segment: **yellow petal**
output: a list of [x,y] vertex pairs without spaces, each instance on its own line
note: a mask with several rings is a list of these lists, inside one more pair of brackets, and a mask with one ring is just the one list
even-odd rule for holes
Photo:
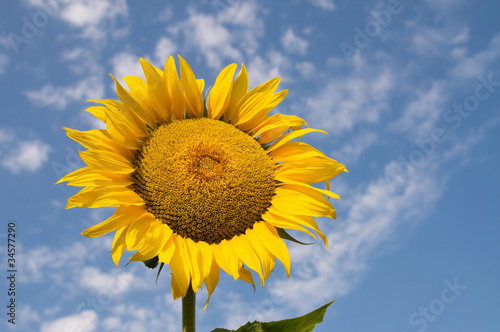
[[196,79],[196,81],[198,88],[200,94],[202,94],[205,84],[205,83],[204,79]]
[[209,276],[211,269],[211,267],[214,262],[214,258],[211,246],[207,243],[203,241],[200,241],[195,243],[195,244],[198,248],[201,254],[202,255],[198,255],[198,259],[199,259],[198,265],[200,268],[202,279],[203,280],[204,280]]
[[88,150],[86,151],[79,151],[79,154],[82,159],[87,165],[99,170],[119,174],[131,174],[136,168],[126,159],[120,155],[109,151]]
[[92,106],[84,110],[90,113],[100,120],[105,123],[106,121],[106,116],[107,108],[103,106]]
[[141,245],[144,238],[150,226],[155,220],[154,216],[148,213],[143,215],[131,223],[127,232],[126,237],[126,242],[127,246],[130,251],[135,250]]
[[338,163],[338,162],[326,159],[321,159],[315,158],[313,159],[305,159],[298,161],[289,162],[283,163],[281,167],[276,170],[275,176],[276,180],[283,182],[300,182],[308,184],[316,183],[328,180],[347,170],[346,170],[344,165]]
[[106,125],[106,129],[112,138],[122,145],[130,149],[135,150],[140,148],[138,137],[133,134],[127,126],[127,125],[121,122],[119,118],[111,112],[109,112],[105,115],[107,116]]
[[280,114],[275,114],[271,116],[258,127],[257,127],[255,132],[251,137],[256,137],[260,135],[258,142],[262,144],[270,143],[277,138],[286,130],[293,126],[300,126],[307,123],[299,117]]
[[[140,96],[135,96],[123,88],[113,75],[111,75],[115,83],[119,99],[132,110],[133,110],[138,117],[142,120],[142,124],[146,123],[152,126],[155,124],[152,112],[151,107],[144,102],[143,99],[146,98],[147,91],[143,85],[139,82],[146,84],[143,80],[137,77],[134,79],[129,76],[125,81],[130,88],[132,86],[134,91],[142,95],[142,99]],[[139,128],[146,127],[144,126],[139,126]]]
[[118,187],[85,187],[72,197],[68,199],[68,203],[65,208],[81,207],[94,208],[106,206],[119,206],[124,204],[133,205],[144,205],[143,199],[131,190],[125,187],[116,186]]
[[331,192],[331,191],[318,188],[308,185],[309,184],[293,181],[287,181],[280,185],[281,188],[290,189],[302,192],[306,194],[307,194],[312,191],[311,190],[323,195],[325,195],[332,198],[338,199],[340,198],[338,194]]
[[174,300],[178,300],[177,299],[182,297],[186,294],[182,295],[179,287],[174,275],[172,273],[171,278],[171,289]]
[[281,146],[282,146],[286,143],[295,138],[311,132],[321,132],[327,134],[325,131],[311,128],[307,128],[288,133],[282,136],[266,150],[269,153],[275,149],[276,149]]
[[107,131],[102,129],[85,131],[80,131],[68,128],[62,128],[67,130],[67,135],[72,139],[79,143],[86,148],[90,149],[110,151],[119,154],[128,160],[131,161],[135,159],[134,154],[127,148],[117,142],[111,137]]
[[96,101],[106,106],[108,110],[105,115],[114,119],[115,123],[119,123],[133,133],[134,137],[144,137],[148,136],[147,128],[143,120],[141,120],[135,112],[128,106],[122,103],[115,100],[109,99],[105,99],[98,101]]
[[261,280],[262,288],[264,285],[264,279],[260,262],[256,253],[252,246],[248,240],[245,236],[234,236],[229,242],[235,252],[243,263],[253,270],[259,274]]
[[150,259],[158,255],[159,251],[163,248],[173,233],[168,226],[160,221],[156,220],[150,224],[149,228],[145,235],[144,239],[141,246],[136,249],[138,250],[130,259],[134,261],[145,261]]
[[170,261],[174,253],[175,249],[175,245],[173,241],[174,234],[172,234],[172,235],[162,249],[158,252],[159,261],[165,264],[170,264]]
[[87,173],[91,168],[88,166],[78,169],[72,172],[67,174],[60,179],[54,184],[58,184],[63,182],[70,181],[70,182],[75,179]]
[[137,219],[138,219],[148,212],[144,206],[140,206],[120,205],[111,217],[104,221],[85,230],[81,235],[88,237],[97,237],[108,233],[121,228],[130,224]]
[[207,104],[208,116],[209,118],[218,119],[225,111],[230,100],[233,80],[234,75],[237,65],[235,64],[231,64],[222,70],[218,76],[208,98],[208,106]]
[[268,223],[264,222],[258,222],[253,225],[256,235],[257,233],[258,238],[267,250],[269,251],[281,261],[285,268],[288,278],[290,275],[290,269],[291,265],[290,258],[287,247],[283,241],[279,236],[276,230],[273,226]]
[[314,148],[308,144],[300,142],[290,142],[287,144],[285,144],[269,153],[269,156],[273,158],[277,162],[294,161],[298,161],[301,159],[312,158],[316,157],[317,158],[331,160],[333,161],[333,159],[328,158],[324,153]]
[[191,118],[196,117],[202,117],[204,109],[203,101],[201,92],[200,92],[198,83],[194,74],[191,68],[187,62],[179,55],[181,78],[181,83],[186,97],[187,103],[187,110],[188,114]]
[[202,258],[201,260],[202,255],[199,249],[196,245],[195,242],[188,238],[184,239],[186,246],[186,251],[190,265],[191,285],[194,292],[197,292],[199,288],[203,284],[202,265],[200,267],[200,261],[202,264]]
[[207,308],[210,298],[218,283],[219,279],[219,271],[220,267],[215,263],[217,262],[212,262],[209,274],[205,280],[205,284],[207,288],[208,294],[208,298],[206,302],[205,307],[202,309],[204,310]]
[[335,219],[336,217],[335,210],[329,201],[320,194],[312,190],[299,191],[278,187],[275,192],[277,194],[272,198],[271,203],[278,210],[291,214],[318,216],[327,216]]
[[272,206],[268,209],[272,214],[281,216],[282,217],[291,221],[293,221],[302,225],[313,229],[320,237],[324,242],[327,247],[328,247],[328,241],[326,236],[320,231],[319,227],[313,217],[309,216],[299,215],[292,215],[278,210]]
[[254,113],[249,113],[245,116],[240,118],[239,123],[239,127],[243,130],[247,132],[251,132],[256,127],[264,120],[268,113],[272,111],[286,96],[289,90],[285,90],[274,94],[268,100],[262,107],[262,108]]
[[129,174],[120,174],[100,171],[88,166],[77,170],[67,175],[57,182],[69,181],[68,185],[79,187],[88,186],[101,187],[110,186],[121,186],[125,187],[135,182],[133,180]]
[[211,245],[212,249],[218,265],[227,273],[231,275],[236,280],[239,276],[238,272],[241,266],[239,259],[230,246],[227,242],[227,240],[222,240],[221,243]]
[[184,297],[190,284],[190,280],[189,255],[188,257],[185,241],[182,237],[174,235],[174,242],[176,243],[175,247],[175,251],[170,261],[170,266],[173,278],[175,278],[176,283],[178,287],[178,291],[177,296]]
[[245,233],[247,237],[253,248],[257,254],[261,262],[264,274],[264,281],[268,278],[274,268],[275,264],[275,256],[270,253],[262,244],[258,238],[254,230],[249,228]]
[[167,61],[165,65],[164,76],[164,80],[166,83],[169,96],[169,106],[171,110],[173,116],[177,119],[185,119],[186,104],[186,100],[178,74],[173,57],[171,55]]
[[232,86],[231,95],[230,100],[226,109],[224,116],[225,121],[232,119],[235,115],[237,111],[236,106],[245,95],[248,91],[249,82],[248,75],[247,70],[246,72],[246,67],[242,64],[241,70],[238,76],[234,82]]
[[308,230],[303,227],[299,224],[295,222],[288,220],[285,218],[281,217],[278,215],[274,215],[268,211],[262,216],[263,220],[267,222],[276,227],[286,229],[292,229],[300,231],[305,233],[311,236],[315,239],[316,239],[315,235]]
[[267,103],[269,98],[272,97],[274,91],[277,87],[281,78],[274,78],[263,84],[256,87],[250,91],[240,100],[236,106],[237,111],[234,115],[234,121],[232,122],[235,126],[241,123],[249,117],[251,117],[264,108]]
[[[170,119],[170,114],[167,103],[166,98],[166,93],[162,76],[163,76],[163,71],[160,76],[160,71],[144,59],[142,57],[140,60],[146,79],[148,85],[148,89],[149,99],[152,104],[155,121],[163,125],[166,119]],[[156,127],[156,122],[155,124],[155,129]]]
[[253,286],[255,292],[256,289],[252,274],[251,273],[251,272],[244,267],[242,266],[239,270],[238,275],[239,273],[239,279],[249,283]]
[[124,226],[116,231],[113,242],[111,251],[112,253],[112,259],[116,266],[118,266],[119,262],[120,259],[123,254],[123,253],[126,248],[125,237],[129,226]]

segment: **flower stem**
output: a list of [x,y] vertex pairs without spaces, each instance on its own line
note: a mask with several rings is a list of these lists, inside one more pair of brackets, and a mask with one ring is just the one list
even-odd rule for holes
[[184,298],[182,298],[182,314],[183,332],[195,332],[195,310],[196,296],[192,288],[191,283]]

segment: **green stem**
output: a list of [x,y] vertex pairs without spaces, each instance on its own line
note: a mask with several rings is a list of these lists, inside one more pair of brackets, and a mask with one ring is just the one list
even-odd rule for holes
[[183,328],[183,332],[195,332],[195,310],[196,296],[190,284],[190,285],[185,296],[182,300],[182,314]]

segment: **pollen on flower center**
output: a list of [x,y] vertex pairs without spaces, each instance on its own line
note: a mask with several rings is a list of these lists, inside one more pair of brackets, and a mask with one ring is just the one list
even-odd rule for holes
[[271,204],[270,202],[275,190],[274,164],[258,142],[228,123],[207,118],[180,120],[161,126],[144,142],[135,162],[136,169],[132,176],[134,180],[134,189],[143,199],[149,212],[166,224],[177,234],[191,239],[196,242],[204,241],[210,244],[219,243],[224,239],[228,240],[252,228],[254,223],[261,220],[262,216]]

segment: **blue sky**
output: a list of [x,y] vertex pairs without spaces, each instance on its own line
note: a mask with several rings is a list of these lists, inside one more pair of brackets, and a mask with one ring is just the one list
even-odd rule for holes
[[[114,209],[64,209],[66,199],[76,192],[76,188],[52,185],[66,173],[82,166],[76,152],[83,149],[64,135],[63,127],[87,130],[102,126],[85,111],[87,99],[117,98],[110,76],[141,75],[139,56],[161,67],[169,55],[181,54],[209,87],[222,67],[234,62],[248,66],[251,87],[275,76],[282,77],[280,87],[291,91],[275,111],[302,116],[311,127],[328,131],[330,135],[310,134],[303,139],[346,165],[350,171],[332,181],[332,189],[343,197],[335,203],[338,220],[318,220],[332,244],[328,251],[319,243],[306,247],[290,244],[292,275],[287,281],[283,267],[278,265],[265,287],[254,292],[250,285],[223,275],[207,310],[198,312],[198,329],[205,332],[217,327],[235,328],[249,320],[274,320],[304,314],[335,298],[318,331],[494,331],[498,329],[500,204],[500,24],[498,20],[500,5],[497,1],[446,0],[380,1],[302,0],[283,1],[219,0],[184,2],[105,0],[26,0],[2,2],[0,29],[0,77],[3,105],[0,126],[1,270],[6,274],[6,233],[9,220],[16,221],[18,262],[16,326],[6,323],[7,281],[2,282],[2,330],[57,332],[62,331],[151,331],[180,330],[180,301],[172,301],[168,269],[154,282],[156,273],[138,263],[115,268],[110,255],[112,235],[90,240],[81,236],[79,232],[111,215]],[[200,310],[207,296],[203,288],[198,295]]]

